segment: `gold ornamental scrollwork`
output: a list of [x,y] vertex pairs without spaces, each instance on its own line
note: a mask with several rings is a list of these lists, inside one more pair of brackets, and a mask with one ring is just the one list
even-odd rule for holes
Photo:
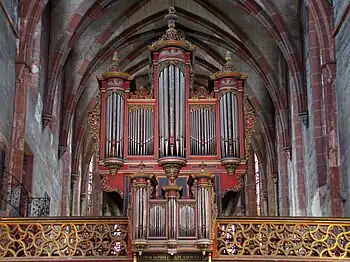
[[154,112],[154,107],[153,105],[141,104],[130,104],[128,107],[128,111],[131,112],[133,112],[141,109],[142,110],[153,112]]
[[215,92],[208,92],[208,90],[203,86],[202,86],[196,90],[193,90],[190,94],[190,99],[211,99],[215,98],[214,93]]
[[63,259],[68,260],[74,258],[83,260],[94,259],[104,257],[109,258],[122,257],[127,258],[127,246],[128,240],[127,235],[128,223],[127,219],[120,219],[108,220],[88,218],[78,218],[80,219],[70,218],[68,220],[56,218],[42,219],[21,219],[17,220],[13,219],[1,219],[0,224],[0,236],[1,241],[0,254],[0,261],[6,261],[20,259],[20,261],[31,261],[37,259],[51,260],[56,259]]
[[235,220],[223,219],[217,222],[218,237],[217,240],[219,258],[244,259],[268,259],[288,261],[288,260],[317,261],[325,261],[336,260],[349,261],[350,235],[350,224],[349,220],[330,221],[330,219],[320,219],[316,220],[302,218],[293,220],[288,220],[285,218],[277,220],[278,219],[251,220],[235,218]]
[[191,104],[190,107],[190,112],[192,112],[202,109],[206,109],[212,112],[215,112],[215,107],[217,107],[213,104]]
[[100,132],[100,108],[101,104],[100,102],[100,98],[98,95],[97,100],[97,101],[94,107],[88,114],[88,126],[89,130],[93,137],[95,141],[94,150],[97,154],[99,151],[99,146],[100,136],[99,138]]
[[244,105],[244,111],[245,131],[245,155],[247,156],[249,149],[251,145],[251,139],[254,133],[254,126],[256,122],[256,117],[255,112],[253,108],[249,102],[247,98],[245,98]]
[[139,87],[137,87],[135,91],[131,93],[130,94],[130,99],[152,99],[153,97],[151,93],[151,92],[148,91],[145,87],[141,86]]
[[235,185],[229,188],[222,192],[222,197],[224,197],[226,193],[230,192],[228,191],[239,192],[241,190],[244,184],[244,178],[246,174],[244,173],[242,174],[238,174],[237,179],[236,178],[237,185]]

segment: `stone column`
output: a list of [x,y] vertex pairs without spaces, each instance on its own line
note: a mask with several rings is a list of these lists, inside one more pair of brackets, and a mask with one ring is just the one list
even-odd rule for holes
[[80,199],[81,181],[81,176],[80,178],[79,174],[71,174],[72,188],[73,188],[72,193],[72,215],[75,216],[80,216]]
[[256,187],[254,159],[254,153],[252,149],[249,150],[247,165],[247,173],[246,180],[247,180],[245,193],[246,199],[246,211],[245,215],[250,216],[256,216],[257,214],[257,206]]

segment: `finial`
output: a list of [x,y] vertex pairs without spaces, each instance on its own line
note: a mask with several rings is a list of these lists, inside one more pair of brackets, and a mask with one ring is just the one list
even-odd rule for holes
[[226,62],[222,70],[224,72],[236,72],[236,69],[233,67],[232,62],[232,56],[230,51],[227,51],[225,57]]
[[176,14],[175,8],[173,7],[169,7],[168,12],[168,13],[165,17],[165,18],[168,22],[168,30],[175,30],[175,22],[177,21],[178,17]]
[[226,62],[231,62],[232,60],[231,52],[230,51],[226,51],[226,55],[225,58]]
[[109,70],[109,72],[119,72],[121,71],[119,65],[119,60],[120,62],[119,56],[117,51],[115,51],[113,55],[112,62],[113,60],[112,66]]
[[115,51],[113,55],[112,61],[114,62],[118,62],[119,60],[119,56],[117,51]]

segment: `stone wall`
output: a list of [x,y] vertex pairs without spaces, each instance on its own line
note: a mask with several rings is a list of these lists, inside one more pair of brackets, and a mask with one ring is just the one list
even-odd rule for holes
[[40,92],[37,100],[31,91],[29,89],[27,100],[26,138],[26,142],[34,156],[33,177],[32,195],[38,197],[42,197],[46,191],[51,198],[50,215],[60,215],[61,189],[61,179],[58,156],[58,136],[52,133],[49,127],[42,130],[42,125],[41,118],[43,101]]
[[341,158],[340,160],[341,172],[343,180],[342,184],[343,186],[343,197],[346,201],[344,206],[345,216],[350,216],[350,177],[349,179],[350,170],[350,105],[350,48],[349,44],[350,40],[350,14],[348,13],[346,17],[341,18],[344,13],[345,7],[349,4],[350,0],[334,0],[334,11],[335,25],[339,25],[338,24],[342,18],[344,21],[335,37],[335,44],[337,64],[336,87],[338,106],[339,139],[340,143],[340,154]]
[[19,0],[2,0],[2,3],[6,10],[9,16],[13,23],[15,28],[17,28],[17,24],[18,14],[19,9],[18,6]]
[[[31,191],[33,196],[38,197],[42,197],[46,191],[51,199],[50,216],[61,215],[61,193],[62,177],[60,171],[60,161],[58,158],[58,132],[56,132],[59,122],[59,114],[54,116],[55,128],[49,124],[44,130],[42,124],[43,100],[45,89],[47,85],[46,75],[48,64],[49,26],[49,5],[44,11],[42,20],[37,26],[34,41],[33,60],[30,87],[27,92],[27,101],[26,124],[25,141],[33,156],[33,169],[32,186]],[[61,85],[59,83],[58,90],[55,95],[55,99],[56,103],[54,112],[59,112],[60,97]]]
[[0,7],[0,94],[0,134],[7,140],[7,144],[10,145],[11,139],[13,120],[13,107],[15,91],[15,68],[16,46],[16,38],[10,27],[10,25],[6,18],[6,16]]
[[314,28],[310,28],[309,14],[305,3],[303,3],[302,8],[301,17],[303,25],[304,61],[305,69],[305,78],[307,90],[308,112],[308,126],[302,125],[303,134],[304,152],[305,176],[305,184],[307,196],[307,205],[306,214],[309,216],[322,216],[320,200],[318,196],[318,180],[316,154],[316,147],[314,135],[314,127],[320,125],[315,118],[313,106],[313,101],[318,98],[313,97],[312,82],[313,81],[312,77],[315,72],[312,71],[310,45],[311,47],[310,30],[314,30]]

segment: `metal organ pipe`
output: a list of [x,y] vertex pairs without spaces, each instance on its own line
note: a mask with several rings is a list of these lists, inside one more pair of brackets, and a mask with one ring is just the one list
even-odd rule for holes
[[108,95],[106,109],[106,142],[105,140],[106,146],[106,157],[112,157],[123,158],[123,139],[124,117],[124,99],[122,95],[116,92],[112,92]]
[[185,157],[185,104],[186,100],[185,89],[185,82],[184,73],[179,68],[172,64],[164,68],[164,69],[159,75],[158,83],[159,83],[159,124],[159,131],[160,135],[159,140],[160,143],[159,148],[160,157],[171,156]]
[[128,118],[129,116],[129,134],[128,155],[152,155],[154,152],[154,113],[153,106],[145,105],[147,106],[140,106],[134,107],[132,104],[129,108]]
[[220,132],[221,138],[221,151],[222,157],[238,157],[238,126],[238,118],[237,97],[233,92],[229,91],[225,91],[220,97],[220,120],[221,134]]
[[196,105],[192,107],[190,114],[190,124],[191,128],[190,133],[190,146],[192,155],[216,155],[216,114],[214,108],[210,105],[198,106]]

